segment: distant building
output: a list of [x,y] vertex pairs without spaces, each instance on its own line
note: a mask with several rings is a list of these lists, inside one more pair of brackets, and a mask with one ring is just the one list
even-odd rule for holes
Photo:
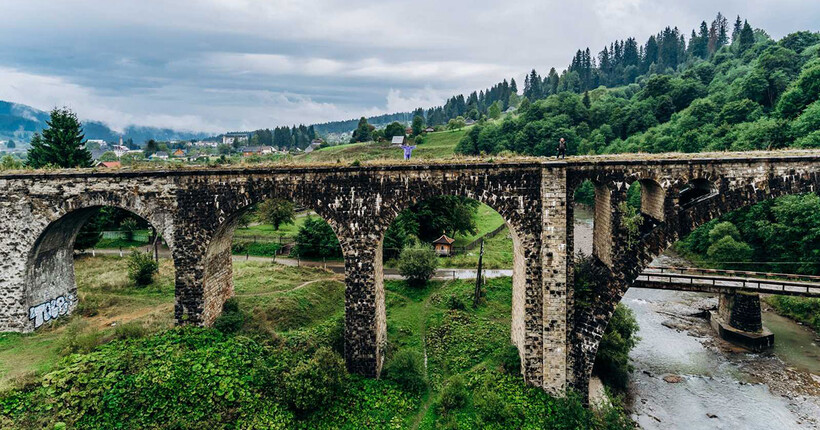
[[304,151],[306,154],[312,152],[317,149],[319,149],[324,142],[320,140],[315,140],[311,142],[311,144],[307,147],[306,147]]
[[273,154],[273,148],[269,146],[252,146],[250,147],[244,147],[240,149],[243,155],[243,156],[262,155]]
[[215,141],[194,141],[196,142],[192,142],[192,146],[203,147],[214,147],[214,148],[218,146],[219,142]]
[[405,134],[408,135],[412,135],[413,133],[413,129],[411,127],[407,127],[405,130]]
[[112,150],[118,158],[125,154],[129,152],[129,148],[125,146],[121,145],[113,145]]
[[96,167],[111,168],[118,168],[122,167],[121,162],[117,161],[106,161],[102,162],[98,161],[95,165]]
[[149,157],[152,160],[167,160],[169,157],[168,153],[163,151],[160,151],[153,154]]
[[185,151],[184,151],[181,149],[176,149],[172,154],[173,157],[185,157],[186,155]]
[[455,239],[449,238],[444,234],[434,241],[432,243],[434,247],[434,251],[440,256],[447,256],[451,255],[453,246]]
[[515,112],[517,108],[513,106],[511,106],[503,112],[506,113],[511,113]]
[[222,139],[222,143],[227,145],[231,145],[235,143],[247,142],[249,139],[249,133],[239,132],[230,132],[232,133],[227,133],[223,135]]
[[436,130],[432,127],[428,127],[424,129],[424,132],[429,133],[433,132]]
[[393,136],[391,142],[391,144],[396,145],[404,145],[406,140],[405,136],[404,135],[400,135],[398,136]]
[[465,125],[472,125],[476,123],[476,121],[472,119],[468,119],[465,121]]

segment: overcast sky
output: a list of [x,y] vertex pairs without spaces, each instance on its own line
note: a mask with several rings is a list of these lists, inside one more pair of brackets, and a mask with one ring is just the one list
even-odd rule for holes
[[732,19],[739,14],[777,39],[795,30],[820,30],[820,1],[816,0],[576,0],[572,1],[514,0],[488,2],[453,0],[376,1],[284,0],[133,0],[0,0],[0,99],[26,104],[45,110],[55,106],[71,106],[82,118],[102,120],[117,130],[130,123],[211,132],[254,129],[296,123],[314,123],[439,105],[452,94],[481,89],[514,76],[522,89],[526,70],[564,69],[576,49],[588,46],[596,53],[612,40],[635,36],[641,42],[667,25],[677,26],[687,34],[703,20],[711,20],[719,10]]

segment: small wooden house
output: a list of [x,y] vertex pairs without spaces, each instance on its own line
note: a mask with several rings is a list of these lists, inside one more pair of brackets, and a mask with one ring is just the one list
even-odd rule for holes
[[435,251],[437,255],[442,256],[450,256],[452,253],[453,244],[456,239],[450,238],[443,234],[439,238],[432,242]]
[[185,157],[186,153],[181,149],[176,149],[172,154],[172,156],[178,158]]

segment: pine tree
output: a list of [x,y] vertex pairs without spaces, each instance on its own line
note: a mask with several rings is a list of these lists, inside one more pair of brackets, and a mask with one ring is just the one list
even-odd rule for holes
[[727,45],[729,41],[728,30],[728,21],[719,11],[715,20],[717,31],[717,43],[716,48],[718,49],[723,46]]
[[590,108],[591,104],[589,93],[588,91],[585,91],[584,94],[582,101],[583,105],[587,108]]
[[748,49],[754,45],[754,33],[748,21],[744,21],[744,24],[739,36],[739,49],[741,53],[745,52]]
[[80,167],[90,167],[92,159],[90,152],[84,147],[86,142],[81,125],[75,113],[66,108],[54,108],[50,114],[50,119],[46,122],[48,127],[43,130],[42,135],[36,133],[31,141],[31,147],[28,153],[28,164],[35,168],[39,168],[51,165],[52,166],[67,168]]
[[732,34],[732,42],[733,42],[737,41],[739,37],[743,27],[741,19],[739,15],[738,15],[734,24],[734,26]]

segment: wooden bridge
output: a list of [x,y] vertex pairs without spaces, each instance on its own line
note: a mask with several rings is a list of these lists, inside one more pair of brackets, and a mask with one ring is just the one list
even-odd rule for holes
[[646,268],[636,279],[630,287],[714,293],[730,293],[738,291],[753,293],[758,293],[813,297],[820,297],[820,276],[800,275],[762,272],[661,266]]

